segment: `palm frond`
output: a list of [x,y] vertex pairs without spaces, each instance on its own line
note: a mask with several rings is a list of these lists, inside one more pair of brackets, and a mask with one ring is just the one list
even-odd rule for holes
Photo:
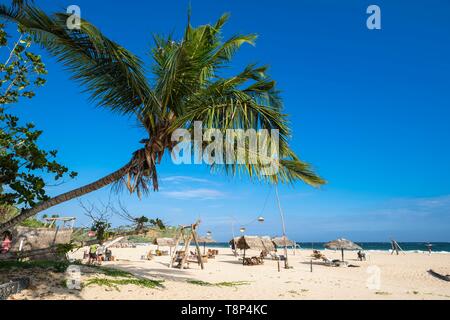
[[69,15],[65,13],[59,13],[49,16],[39,9],[28,5],[20,10],[12,10],[4,6],[0,6],[0,16],[17,23],[39,43],[60,61],[72,74],[73,79],[79,81],[97,104],[125,113],[134,112],[148,101],[154,98],[143,72],[141,60],[121,46],[105,37],[97,28],[87,21],[82,20],[80,29],[69,30],[65,25]]

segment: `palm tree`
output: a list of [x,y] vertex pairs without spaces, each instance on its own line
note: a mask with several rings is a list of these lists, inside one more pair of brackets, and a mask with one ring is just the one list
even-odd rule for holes
[[[202,121],[205,128],[218,128],[224,132],[228,129],[278,129],[280,138],[279,145],[279,169],[276,174],[268,175],[262,163],[244,164],[236,163],[212,166],[213,169],[222,169],[228,174],[234,175],[239,172],[243,172],[256,179],[276,183],[292,183],[298,179],[312,186],[319,186],[326,182],[313,172],[308,164],[301,161],[289,147],[290,130],[275,83],[266,73],[267,66],[249,65],[236,75],[224,78],[220,76],[220,71],[229,65],[236,51],[244,44],[253,44],[257,35],[236,35],[222,42],[221,31],[229,17],[226,13],[214,23],[193,28],[189,20],[182,39],[177,41],[171,37],[166,38],[155,36],[155,47],[151,52],[154,62],[150,81],[145,75],[141,60],[121,46],[107,38],[89,22],[82,20],[81,30],[68,30],[66,26],[67,14],[59,13],[49,16],[37,8],[28,5],[19,10],[0,6],[0,16],[20,24],[22,28],[61,62],[86,89],[97,104],[121,113],[134,115],[145,131],[146,137],[141,141],[144,146],[134,152],[129,162],[116,171],[94,182],[44,201],[31,208],[23,209],[19,215],[0,225],[0,231],[5,230],[31,216],[63,202],[76,198],[114,183],[118,186],[123,185],[131,192],[136,192],[139,196],[149,190],[149,185],[158,190],[157,166],[166,152],[170,152],[174,146],[170,136],[177,127],[192,130],[194,121]],[[249,146],[245,144],[244,149],[248,150]]]

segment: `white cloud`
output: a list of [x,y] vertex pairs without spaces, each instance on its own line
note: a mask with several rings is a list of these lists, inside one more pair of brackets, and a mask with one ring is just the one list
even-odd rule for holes
[[167,191],[160,193],[163,195],[170,198],[180,199],[182,200],[193,199],[208,200],[224,198],[226,194],[218,190],[213,189],[201,188],[197,189],[192,189],[172,191]]
[[161,179],[161,181],[166,182],[170,182],[180,184],[178,183],[189,182],[208,183],[210,183],[210,181],[206,179],[197,178],[188,176],[169,176],[171,177],[166,177]]

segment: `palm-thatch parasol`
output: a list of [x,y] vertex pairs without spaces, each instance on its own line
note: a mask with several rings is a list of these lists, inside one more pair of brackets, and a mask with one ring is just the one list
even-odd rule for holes
[[237,250],[238,249],[248,250],[246,249],[262,251],[265,250],[271,252],[271,251],[275,251],[275,247],[273,243],[270,239],[270,238],[265,237],[251,236],[242,236],[230,241],[230,244],[233,246],[235,242]]
[[153,244],[157,245],[158,247],[161,246],[174,247],[175,245],[175,240],[172,238],[155,238],[153,242]]
[[342,256],[342,261],[344,261],[344,250],[362,250],[362,248],[358,245],[351,241],[343,238],[341,238],[324,244],[325,248],[337,250],[341,250]]
[[286,241],[286,246],[290,246],[295,247],[296,245],[296,243],[292,240],[291,240],[286,237],[276,237],[272,238],[272,240],[277,247],[284,247]]
[[175,239],[171,238],[155,238],[153,242],[153,244],[157,245],[157,247],[158,251],[160,246],[167,247],[169,247],[169,253],[171,256],[172,252],[172,247],[175,247],[176,243]]
[[216,243],[216,241],[210,237],[206,236],[207,237],[198,237],[197,240],[198,243],[203,243],[204,249],[204,253],[205,255],[206,248],[206,244],[209,243]]

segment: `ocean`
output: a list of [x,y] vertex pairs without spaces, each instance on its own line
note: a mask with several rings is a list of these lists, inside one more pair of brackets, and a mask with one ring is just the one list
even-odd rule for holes
[[[391,248],[391,242],[354,242],[359,245],[366,251],[389,251]],[[429,252],[426,246],[429,242],[398,242],[400,246],[404,251],[417,252]],[[432,252],[450,253],[450,242],[430,242],[432,245]],[[301,249],[305,249],[312,250],[310,249],[323,250],[324,248],[324,242],[297,242],[300,246]],[[217,243],[211,243],[207,244],[208,247],[227,248],[230,246],[227,242],[219,242]]]

